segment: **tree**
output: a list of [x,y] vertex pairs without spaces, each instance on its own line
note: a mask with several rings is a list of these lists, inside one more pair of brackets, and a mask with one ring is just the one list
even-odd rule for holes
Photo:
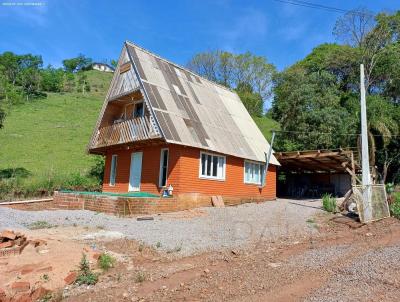
[[78,83],[77,91],[82,93],[83,94],[86,92],[90,91],[90,86],[87,80],[87,76],[85,72],[83,71],[78,71],[77,74],[77,85]]
[[62,61],[65,71],[68,72],[72,73],[77,72],[85,68],[92,63],[92,59],[87,57],[82,54],[79,54],[77,57],[69,59],[66,59]]
[[342,105],[342,101],[339,85],[337,85],[335,76],[325,71],[314,71],[309,73],[299,64],[289,68],[275,77],[274,96],[272,111],[272,117],[280,123],[283,132],[279,134],[277,141],[277,148],[281,150],[286,150],[291,151],[298,150],[335,148],[348,146],[349,142],[349,137],[344,134],[350,132],[354,124],[352,116]]
[[41,95],[40,90],[40,69],[42,68],[43,62],[41,56],[37,56],[29,54],[20,56],[19,55],[18,64],[20,68],[19,72],[17,76],[17,84],[21,86],[27,101],[31,98],[36,97]]
[[358,49],[359,53],[358,62],[364,64],[365,68],[365,72],[366,88],[369,93],[375,88],[371,86],[379,83],[380,74],[376,72],[376,66],[380,64],[380,61],[386,59],[385,53],[386,47],[399,39],[400,27],[400,12],[390,15],[383,13],[374,16],[373,13],[365,9],[360,9],[351,11],[338,19],[333,32],[337,39],[346,43],[352,47]]
[[52,67],[53,66],[49,66],[45,69],[41,70],[40,75],[41,73],[41,89],[45,91],[52,92],[59,92],[63,90],[64,72],[61,68],[57,69]]
[[243,83],[238,85],[239,86],[235,89],[240,98],[250,115],[260,117],[263,115],[263,102],[262,98],[258,93],[254,93],[252,87],[247,83]]
[[352,147],[357,145],[360,129],[359,63],[364,63],[366,71],[368,133],[371,166],[373,170],[373,176],[377,180],[379,174],[384,181],[400,181],[400,158],[399,154],[400,112],[400,12],[392,14],[378,14],[372,19],[368,15],[347,14],[337,22],[335,32],[344,34],[340,40],[345,44],[321,44],[302,60],[275,76],[274,81],[274,99],[271,111],[273,118],[280,122],[283,133],[279,133],[276,146],[278,150],[298,150],[324,148]]
[[4,53],[0,55],[0,64],[3,68],[3,73],[6,77],[8,81],[12,83],[14,86],[17,79],[17,76],[20,70],[19,60],[19,56],[18,56],[11,52],[4,52]]
[[[399,134],[399,122],[400,114],[398,114],[398,108],[379,95],[367,96],[367,102],[368,132],[370,165],[372,168],[372,176],[376,182],[378,175],[378,171],[376,168],[376,157],[378,152],[378,148],[381,150],[387,150],[388,145],[391,143],[393,137]],[[384,171],[391,163],[391,159],[386,152],[386,155],[381,164]],[[383,171],[383,177],[385,180],[388,173]],[[359,152],[361,152],[361,146],[359,146]]]
[[342,41],[349,45],[353,47],[360,47],[364,44],[366,37],[373,28],[375,24],[374,14],[370,11],[365,8],[359,8],[348,12],[341,17],[338,18],[336,22],[333,30],[333,34],[337,40]]
[[[207,52],[199,53],[193,56],[189,62],[187,63],[187,67],[196,73],[212,81],[219,82],[218,74],[219,55],[220,51],[209,51]],[[231,87],[228,83],[227,87]]]
[[73,73],[69,72],[65,72],[63,79],[63,91],[67,92],[71,92],[74,90],[75,84],[75,77]]
[[[257,106],[260,102],[262,108],[265,101],[271,96],[272,86],[272,78],[276,71],[274,66],[267,61],[265,57],[253,55],[249,52],[237,55],[224,51],[219,50],[200,53],[195,55],[187,64],[188,68],[200,75],[210,80],[242,92],[238,95],[246,98],[245,102],[249,104],[252,102]],[[248,87],[243,90],[239,87]]]

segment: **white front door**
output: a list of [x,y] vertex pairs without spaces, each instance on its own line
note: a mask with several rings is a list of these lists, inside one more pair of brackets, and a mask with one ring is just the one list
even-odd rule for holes
[[140,191],[141,176],[142,166],[142,159],[143,153],[141,152],[133,152],[131,156],[130,172],[129,183],[129,191]]

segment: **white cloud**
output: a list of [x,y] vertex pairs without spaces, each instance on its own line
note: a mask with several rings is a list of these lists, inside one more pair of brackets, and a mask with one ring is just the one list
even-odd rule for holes
[[13,1],[5,2],[5,1],[0,3],[0,16],[3,18],[8,18],[12,20],[9,22],[23,22],[33,27],[40,26],[45,26],[47,21],[47,17],[48,7],[46,2],[41,2],[40,1],[41,5],[10,5],[16,3],[22,3],[20,2],[11,2]]
[[279,31],[279,37],[280,37],[286,41],[290,41],[289,42],[303,39],[306,35],[308,28],[307,24],[303,23],[299,24],[296,24],[289,26],[282,27]]
[[267,19],[265,15],[260,11],[253,9],[248,9],[240,13],[242,15],[237,15],[233,17],[233,22],[226,25],[228,28],[223,30],[218,34],[222,39],[226,50],[232,50],[243,45],[243,41],[254,37],[259,38],[263,37],[267,32]]

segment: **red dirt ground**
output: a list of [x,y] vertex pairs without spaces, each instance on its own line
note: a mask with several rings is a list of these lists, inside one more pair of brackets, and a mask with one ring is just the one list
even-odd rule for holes
[[[318,292],[329,288],[334,280],[339,282],[339,289],[332,288],[333,295],[345,294],[347,302],[364,300],[358,288],[348,290],[344,294],[341,288],[346,286],[346,281],[337,280],[338,276],[356,263],[363,264],[367,272],[372,264],[364,261],[364,255],[388,247],[400,247],[400,222],[392,218],[376,222],[370,225],[362,225],[345,218],[336,218],[321,216],[313,226],[319,229],[319,235],[297,242],[255,243],[247,249],[222,252],[212,252],[184,258],[178,258],[173,255],[161,255],[150,249],[142,250],[134,241],[120,240],[104,244],[108,249],[117,253],[126,254],[126,261],[102,276],[99,283],[94,288],[77,288],[69,291],[70,297],[65,301],[300,301],[316,295],[312,301],[324,301],[329,298],[318,298]],[[400,270],[383,263],[382,267],[390,276],[391,280],[375,280],[371,285],[371,293],[368,297],[368,301],[398,301],[399,293]],[[329,251],[333,251],[331,256],[327,256]]]

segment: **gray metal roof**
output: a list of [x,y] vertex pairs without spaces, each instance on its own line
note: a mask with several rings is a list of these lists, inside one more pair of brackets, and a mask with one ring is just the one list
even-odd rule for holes
[[[195,147],[256,161],[265,162],[265,155],[269,149],[269,144],[247,111],[236,93],[220,85],[203,78],[182,67],[168,61],[130,42],[126,42],[127,48],[143,84],[151,106],[167,142]],[[279,165],[277,159],[272,154],[270,163]]]

